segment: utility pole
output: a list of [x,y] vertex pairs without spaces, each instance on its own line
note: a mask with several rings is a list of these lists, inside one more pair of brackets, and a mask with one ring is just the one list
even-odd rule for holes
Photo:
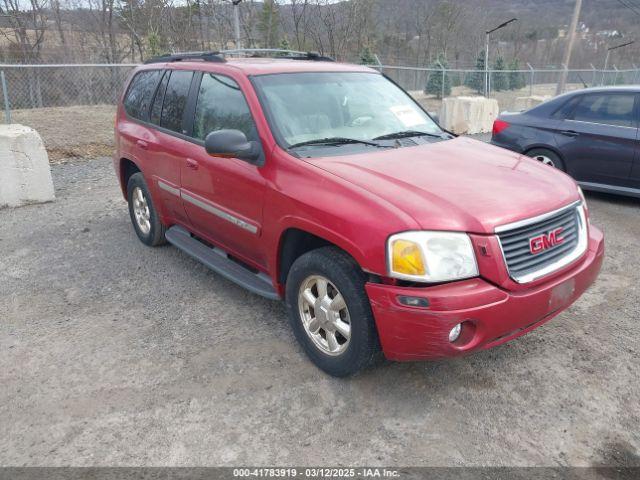
[[484,92],[484,96],[488,98],[489,97],[490,89],[489,63],[489,48],[490,34],[504,27],[505,27],[513,22],[517,21],[517,18],[513,18],[503,23],[492,29],[485,32],[486,36],[485,55],[485,77]]
[[622,48],[635,43],[635,41],[631,41],[626,43],[619,45],[607,48],[607,52],[604,65],[601,85],[604,85],[604,81],[606,73],[608,66],[611,51],[621,48]]
[[242,0],[232,0],[233,8],[234,25],[236,49],[242,49],[241,40],[240,30],[239,9],[239,5]]
[[569,30],[569,37],[566,45],[562,63],[563,65],[563,69],[557,86],[556,95],[563,93],[566,83],[573,45],[575,39],[577,27],[581,11],[582,4],[582,0],[576,0],[572,19]]

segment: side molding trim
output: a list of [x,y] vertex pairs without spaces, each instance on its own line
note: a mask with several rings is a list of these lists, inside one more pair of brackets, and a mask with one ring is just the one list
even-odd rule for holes
[[168,184],[160,180],[157,180],[158,187],[167,192],[178,197],[180,197],[180,190],[177,188],[175,188]]
[[249,223],[216,207],[209,203],[193,197],[190,195],[183,192],[181,194],[182,199],[204,210],[237,226],[251,233],[256,234],[258,230],[256,226]]

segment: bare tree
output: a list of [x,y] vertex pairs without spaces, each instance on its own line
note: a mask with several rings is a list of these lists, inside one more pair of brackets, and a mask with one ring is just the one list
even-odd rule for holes
[[41,59],[40,55],[44,39],[47,26],[47,17],[45,12],[48,5],[47,0],[29,0],[29,9],[24,9],[24,3],[19,0],[1,0],[0,7],[0,16],[7,18],[9,25],[9,29],[0,29],[0,33],[4,36],[19,54],[19,61],[26,63],[35,63]]
[[296,49],[300,50],[307,50],[308,13],[309,0],[291,0],[290,9],[293,28],[293,37],[295,40]]
[[[10,26],[8,29],[0,29],[3,35],[18,54],[18,61],[22,63],[37,63],[41,61],[41,53],[46,31],[47,18],[44,12],[47,6],[46,0],[30,0],[28,10],[21,10],[22,3],[18,0],[2,0],[0,7],[0,16],[7,18]],[[32,107],[41,107],[43,104],[41,83],[39,74],[32,69],[28,69],[27,80],[29,96]]]

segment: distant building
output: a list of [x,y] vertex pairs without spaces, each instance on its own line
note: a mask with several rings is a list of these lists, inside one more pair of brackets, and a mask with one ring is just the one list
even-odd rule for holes
[[624,35],[618,30],[604,30],[596,32],[596,36],[598,37],[605,38],[622,38]]

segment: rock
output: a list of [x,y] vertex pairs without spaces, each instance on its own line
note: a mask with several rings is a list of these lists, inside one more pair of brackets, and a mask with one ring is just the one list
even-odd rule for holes
[[533,96],[519,97],[516,98],[515,105],[516,111],[524,111],[532,108],[552,98],[551,96],[537,96]]
[[40,135],[32,128],[17,124],[0,125],[0,207],[5,206],[15,207],[27,204],[47,202],[55,199],[53,184],[47,153]]
[[457,134],[473,134],[490,132],[494,121],[498,114],[499,108],[497,100],[483,97],[450,97],[443,99],[439,120],[442,127]]

